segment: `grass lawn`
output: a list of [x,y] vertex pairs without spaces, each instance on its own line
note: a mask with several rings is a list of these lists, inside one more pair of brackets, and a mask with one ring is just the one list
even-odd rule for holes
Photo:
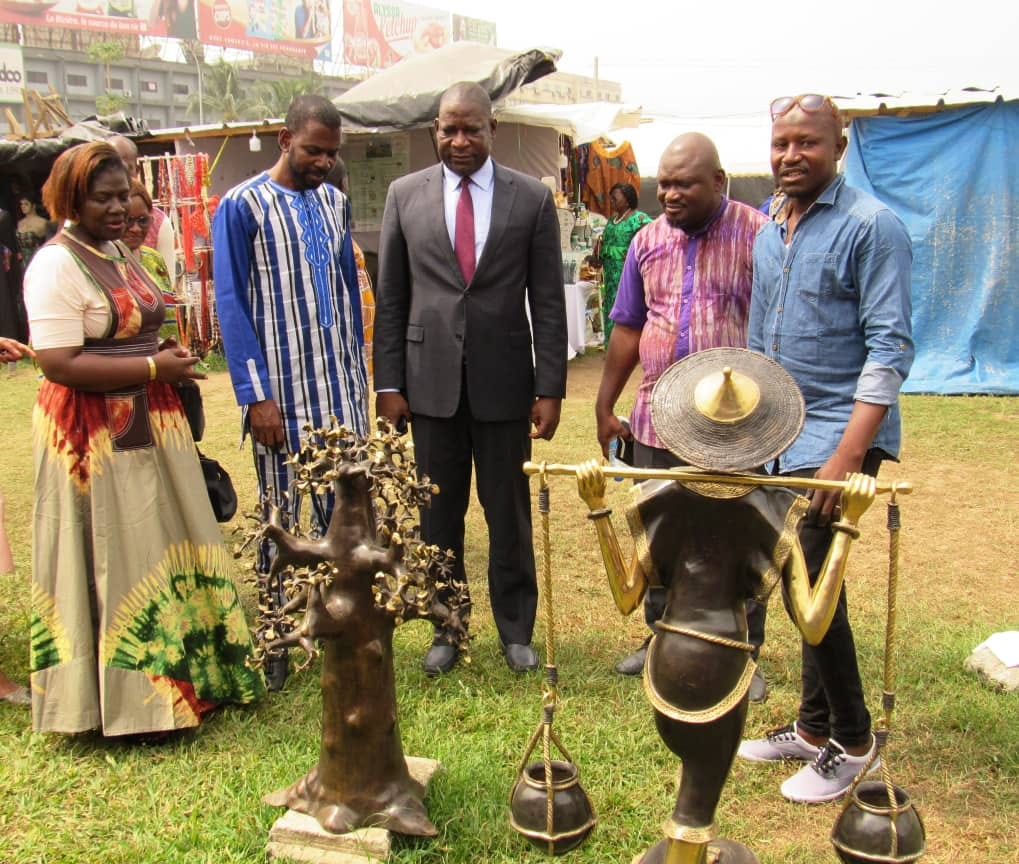
[[[928,861],[934,864],[1015,864],[1019,855],[1019,695],[994,692],[962,669],[963,660],[992,632],[1019,628],[1014,551],[1018,546],[1019,399],[906,397],[904,462],[887,468],[882,476],[911,479],[917,491],[901,500],[903,527],[897,639],[897,706],[887,758],[894,780],[911,792],[927,825]],[[253,708],[221,710],[196,732],[165,746],[122,745],[94,736],[34,735],[25,709],[0,705],[0,863],[5,864],[185,864],[264,861],[268,829],[282,812],[260,803],[262,794],[294,781],[317,760],[320,700],[314,667]],[[572,480],[552,477],[552,560],[561,700],[555,724],[597,809],[599,825],[571,862],[626,862],[656,841],[674,803],[677,761],[659,740],[639,681],[615,676],[611,665],[644,636],[640,614],[622,620],[612,605],[593,532]],[[425,679],[419,662],[431,636],[427,623],[410,623],[397,633],[396,668],[404,751],[443,762],[426,801],[440,835],[431,841],[397,840],[393,863],[537,862],[544,859],[508,826],[508,797],[528,738],[540,720],[542,679],[510,674],[500,656],[484,587],[487,542],[477,502],[469,514],[467,566],[475,590],[471,662],[440,680]],[[38,377],[25,362],[14,377],[0,376],[4,441],[0,453],[0,480],[17,571],[0,577],[0,668],[19,681],[27,680],[32,484],[30,417]],[[777,789],[792,768],[735,763],[718,812],[720,833],[749,845],[764,864],[811,864],[836,860],[828,838],[840,805],[800,806],[784,802]],[[850,607],[871,712],[881,710],[887,545],[883,497],[865,518],[848,577]],[[775,597],[761,660],[771,686],[771,698],[748,712],[747,733],[754,736],[792,719],[798,702],[799,638]],[[596,455],[592,406],[603,357],[595,352],[572,362],[562,424],[554,442],[536,444],[535,459],[571,463]],[[255,502],[249,451],[238,449],[238,417],[225,372],[214,372],[203,386],[207,415],[205,451],[220,460],[233,476],[243,508]],[[611,488],[617,529],[622,533],[626,483]],[[543,647],[546,627],[540,619],[534,642]]]

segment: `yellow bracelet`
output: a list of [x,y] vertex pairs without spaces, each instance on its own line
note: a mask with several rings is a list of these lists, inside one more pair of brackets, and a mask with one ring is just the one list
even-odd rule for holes
[[157,367],[154,359],[151,355],[146,358],[149,368],[149,381],[155,381],[157,377]]

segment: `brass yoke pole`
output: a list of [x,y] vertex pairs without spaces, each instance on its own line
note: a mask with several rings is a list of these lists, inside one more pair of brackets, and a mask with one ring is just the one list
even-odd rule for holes
[[[606,477],[635,480],[658,479],[668,479],[686,482],[714,483],[745,486],[772,486],[826,490],[830,489],[845,490],[849,481],[825,480],[815,478],[787,477],[760,474],[714,473],[695,468],[651,469],[605,465],[601,467]],[[539,473],[561,476],[575,475],[581,466],[573,464],[555,463],[535,463],[527,460],[521,468],[528,476]],[[909,481],[888,481],[876,480],[876,494],[911,494],[914,485]]]

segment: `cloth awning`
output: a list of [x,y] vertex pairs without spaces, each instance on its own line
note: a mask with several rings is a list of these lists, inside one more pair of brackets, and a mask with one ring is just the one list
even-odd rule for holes
[[437,115],[440,97],[451,85],[463,81],[477,82],[486,90],[493,102],[499,101],[518,88],[554,71],[561,51],[538,48],[516,52],[470,42],[455,42],[430,53],[413,55],[365,80],[334,100],[344,119],[344,130],[351,132],[392,132],[430,125]]

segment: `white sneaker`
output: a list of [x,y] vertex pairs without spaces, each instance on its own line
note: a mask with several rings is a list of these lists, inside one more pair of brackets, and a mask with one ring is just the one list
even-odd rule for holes
[[769,731],[765,738],[742,740],[738,752],[738,756],[749,761],[762,762],[787,760],[810,761],[815,759],[820,748],[809,743],[799,735],[794,723]]
[[[877,743],[873,741],[867,754],[860,756],[851,756],[832,738],[827,744],[820,748],[814,761],[802,768],[782,784],[781,791],[784,797],[791,801],[803,803],[821,803],[834,800],[843,796],[874,754]],[[880,768],[880,757],[870,767],[868,773]]]

